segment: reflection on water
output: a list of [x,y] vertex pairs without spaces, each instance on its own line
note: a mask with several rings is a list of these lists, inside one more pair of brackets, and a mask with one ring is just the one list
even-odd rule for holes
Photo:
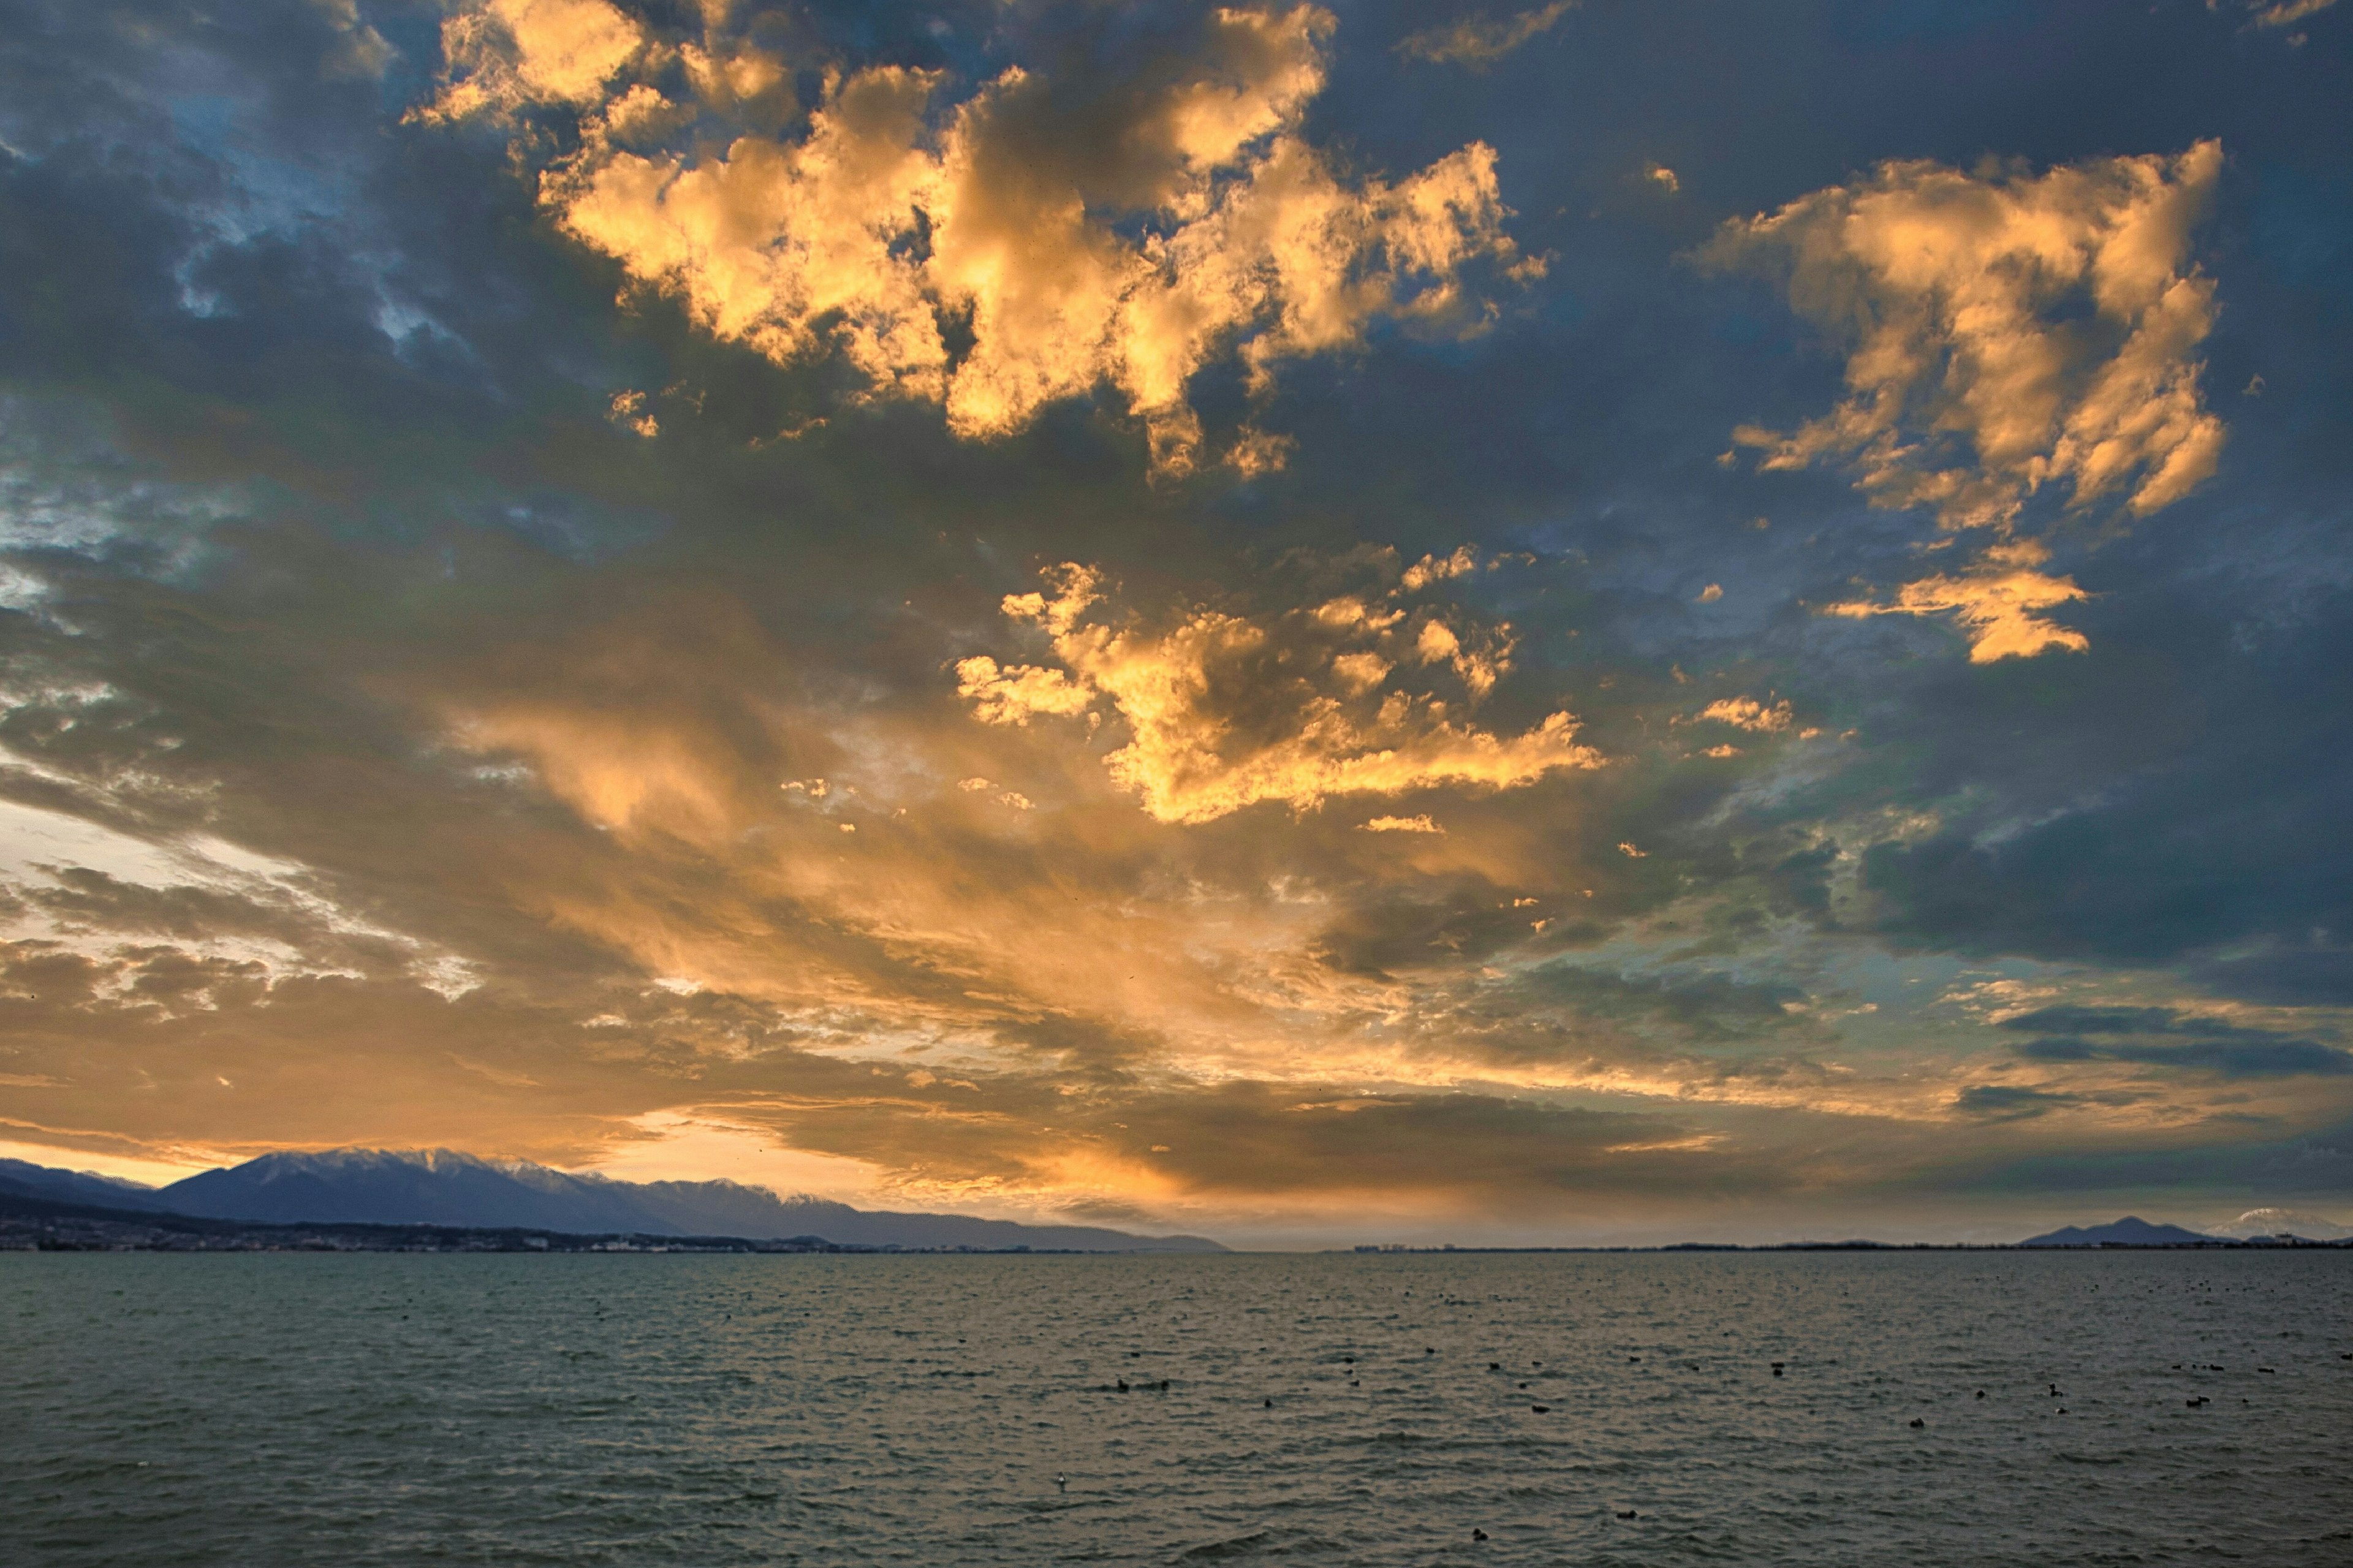
[[1097,1258],[5,1255],[0,1265],[0,1560],[46,1564],[506,1562],[582,1563],[2353,1563],[2353,1253]]

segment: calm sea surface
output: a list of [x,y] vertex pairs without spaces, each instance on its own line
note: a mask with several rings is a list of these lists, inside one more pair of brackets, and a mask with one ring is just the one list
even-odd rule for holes
[[1339,1563],[2353,1563],[2353,1253],[2272,1254],[1070,1258],[0,1255],[0,1563],[23,1564]]

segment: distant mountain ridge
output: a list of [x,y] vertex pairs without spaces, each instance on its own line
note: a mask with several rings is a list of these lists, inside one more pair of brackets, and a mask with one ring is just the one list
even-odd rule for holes
[[0,1159],[0,1194],[119,1209],[156,1209],[156,1189],[119,1178],[43,1166],[12,1159]]
[[2022,1241],[2019,1245],[2023,1247],[2055,1247],[2116,1246],[2158,1247],[2210,1244],[2223,1239],[2170,1225],[2155,1225],[2131,1215],[2108,1224],[2085,1227],[2069,1226]]
[[950,1215],[869,1211],[811,1197],[780,1199],[767,1190],[729,1181],[633,1183],[565,1173],[526,1162],[493,1162],[454,1151],[338,1150],[314,1153],[280,1152],[156,1188],[16,1162],[0,1162],[0,1191],[79,1203],[257,1223],[420,1224],[474,1228],[525,1227],[568,1233],[738,1237],[756,1239],[818,1237],[837,1244],[865,1247],[1013,1248],[1115,1252],[1220,1252],[1220,1244],[1196,1236],[1146,1237],[1095,1226],[1031,1225]]
[[2308,1240],[2330,1241],[2353,1238],[2353,1228],[2306,1211],[2267,1207],[2245,1211],[2232,1222],[2209,1227],[2210,1235],[2244,1239],[2287,1235]]

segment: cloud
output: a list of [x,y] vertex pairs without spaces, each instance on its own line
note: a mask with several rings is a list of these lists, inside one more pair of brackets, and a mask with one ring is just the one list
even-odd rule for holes
[[1435,583],[1467,575],[1477,571],[1479,555],[1473,547],[1464,544],[1444,557],[1432,554],[1426,555],[1402,573],[1401,584],[1407,593],[1416,593]]
[[1412,34],[1396,46],[1396,52],[1407,58],[1434,63],[1455,63],[1482,70],[1554,26],[1574,5],[1577,0],[1553,0],[1550,4],[1504,18],[1469,15],[1450,24]]
[[1001,668],[988,656],[975,656],[957,663],[958,694],[973,704],[975,716],[988,723],[1027,725],[1032,718],[1042,715],[1076,716],[1086,712],[1096,700],[1096,692],[1060,669],[1029,666]]
[[[2002,1027],[2027,1032],[2063,1032],[2078,1034],[2176,1033],[2182,1031],[2185,1016],[2176,1009],[2159,1006],[2056,1005],[2007,1015],[2000,1019]],[[2208,1026],[2227,1030],[2228,1026]]]
[[2288,26],[2331,8],[2337,0],[2245,0],[2246,9],[2254,13],[2255,26],[2267,28]]
[[1852,601],[1823,606],[1822,614],[1853,619],[1893,614],[1926,616],[1950,614],[1965,629],[1970,644],[1970,661],[1981,664],[2011,658],[2031,658],[2053,648],[2078,653],[2090,647],[2087,637],[2046,617],[2042,612],[2087,597],[2072,579],[2052,576],[2032,569],[2047,558],[2047,551],[2032,541],[2020,541],[1986,551],[1986,564],[1962,574],[1936,575],[1902,585],[1892,602]]
[[312,6],[341,34],[340,45],[322,62],[324,72],[330,76],[379,79],[396,53],[388,42],[359,15],[356,0],[310,0]]
[[2209,1070],[2232,1078],[2353,1074],[2353,1053],[2318,1041],[2154,1006],[2102,1007],[2062,1005],[2041,1008],[2004,1019],[2001,1027],[2044,1036],[2016,1048],[2021,1057],[2044,1062],[2112,1061]]
[[534,102],[562,102],[586,107],[600,100],[607,84],[649,42],[639,25],[607,0],[486,0],[447,17],[442,24],[443,79],[439,94],[419,115],[428,121],[453,121],[479,115],[506,121]]
[[2017,1121],[2041,1116],[2077,1102],[2074,1096],[2021,1087],[1999,1085],[1974,1085],[1956,1094],[1952,1109],[1973,1119],[1995,1121]]
[[[987,440],[1022,431],[1050,405],[1111,388],[1147,429],[1155,471],[1174,476],[1195,468],[1205,437],[1187,385],[1213,360],[1237,358],[1261,395],[1283,360],[1355,349],[1381,321],[1446,333],[1477,331],[1487,316],[1469,292],[1475,265],[1525,279],[1541,270],[1506,236],[1493,149],[1476,142],[1400,180],[1352,175],[1301,136],[1306,107],[1323,89],[1333,16],[1315,5],[1218,9],[1204,23],[1189,55],[1159,58],[1075,101],[1058,80],[1015,66],[944,110],[941,74],[897,65],[832,69],[798,139],[778,135],[744,108],[745,86],[788,79],[787,63],[710,22],[700,43],[659,49],[603,0],[489,0],[445,24],[445,82],[424,119],[508,121],[526,108],[572,116],[578,151],[542,163],[540,200],[569,235],[618,260],[636,283],[677,297],[702,328],[785,364],[838,353],[870,395],[938,402],[955,435]],[[1245,426],[1224,458],[1247,478],[1282,466],[1285,438]]]
[[2059,1062],[2104,1060],[2213,1070],[2230,1078],[2353,1074],[2353,1053],[2309,1040],[2241,1041],[2211,1040],[2176,1044],[2101,1041],[2060,1037],[2033,1041],[2018,1048],[2020,1056],[2038,1061]]
[[1354,598],[1259,621],[1209,608],[1193,608],[1163,630],[1103,616],[1103,582],[1097,571],[1071,563],[1048,574],[1050,592],[1007,596],[1007,616],[1039,626],[1061,665],[1001,667],[985,655],[960,663],[958,690],[984,723],[1022,725],[1039,714],[1115,716],[1127,741],[1103,759],[1112,777],[1159,821],[1198,825],[1270,800],[1308,811],[1334,795],[1395,795],[1427,788],[1511,789],[1556,771],[1600,767],[1600,754],[1577,742],[1577,721],[1563,710],[1518,735],[1501,735],[1453,719],[1445,698],[1381,689],[1374,666],[1392,666],[1405,653],[1455,668],[1474,704],[1509,667],[1508,626],[1485,631],[1476,654],[1431,611],[1411,617],[1376,615]]
[[1873,505],[1931,508],[1947,528],[2008,524],[2042,487],[2063,484],[2077,507],[2118,492],[2139,516],[2175,501],[2213,473],[2224,439],[2223,423],[2204,407],[2195,352],[2214,324],[2213,284],[2189,262],[2190,229],[2209,203],[2223,165],[2221,143],[2208,140],[2178,155],[2103,158],[2035,175],[2008,170],[1977,177],[1926,162],[1885,163],[1866,180],[1814,192],[1766,216],[1728,224],[1703,255],[1720,267],[1769,261],[1786,268],[1792,306],[1848,345],[1846,401],[1787,436],[1745,426],[1735,439],[1763,451],[1766,469],[1797,469],[1826,458],[1849,461]]
[[1792,707],[1786,700],[1767,705],[1752,697],[1717,700],[1704,708],[1697,717],[1702,721],[1717,721],[1754,732],[1778,732],[1788,729],[1793,720]]
[[1443,835],[1445,830],[1426,813],[1409,817],[1397,816],[1377,816],[1362,824],[1360,830],[1369,832]]
[[1481,1193],[1524,1204],[1551,1192],[1717,1186],[1737,1182],[1737,1163],[1713,1153],[1689,1123],[1662,1114],[1567,1109],[1475,1092],[1434,1096],[1333,1094],[1322,1085],[1240,1082],[1144,1110],[1157,1141],[1171,1147],[1161,1164],[1170,1179],[1191,1190],[1249,1190],[1333,1194],[1431,1191]]

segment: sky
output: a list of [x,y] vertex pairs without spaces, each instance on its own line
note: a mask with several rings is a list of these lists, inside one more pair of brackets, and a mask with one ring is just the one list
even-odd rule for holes
[[2345,1216],[2353,1183],[2353,7],[2319,0],[1793,0],[1789,3],[763,5],[762,0],[0,0],[0,1154],[157,1179],[279,1149],[448,1147],[628,1177],[725,1177],[872,1205],[1190,1230],[1244,1245],[2008,1237],[2126,1212],[2196,1225],[2265,1204]]

